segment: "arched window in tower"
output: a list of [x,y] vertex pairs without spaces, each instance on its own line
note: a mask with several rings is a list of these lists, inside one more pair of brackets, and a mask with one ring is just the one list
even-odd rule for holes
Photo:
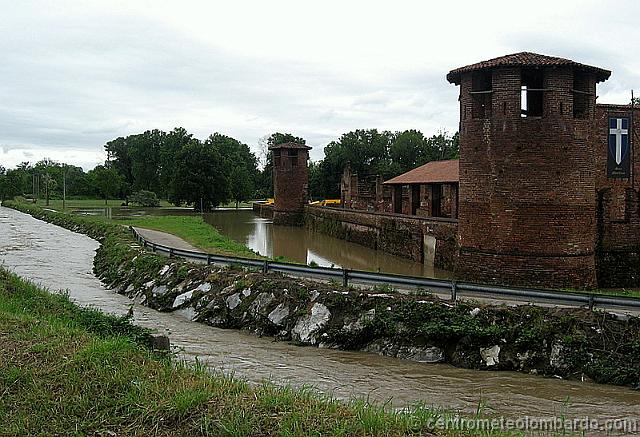
[[521,71],[521,117],[542,117],[543,113],[544,75],[542,70],[537,68],[523,68]]

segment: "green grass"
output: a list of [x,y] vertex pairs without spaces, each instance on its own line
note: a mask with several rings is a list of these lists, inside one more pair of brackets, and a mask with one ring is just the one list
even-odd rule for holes
[[453,413],[418,405],[403,413],[362,401],[340,402],[306,389],[296,389],[265,383],[256,387],[226,375],[210,373],[201,366],[190,366],[153,353],[140,344],[147,334],[124,319],[78,308],[63,296],[50,294],[0,268],[0,418],[3,435],[224,435],[250,436],[357,435],[366,436],[435,435],[515,435],[489,432],[466,432],[434,430],[432,424],[439,418],[451,418]]
[[206,252],[225,255],[254,258],[262,258],[246,246],[218,232],[217,229],[203,221],[202,216],[146,216],[144,217],[122,218],[109,220],[113,223],[128,225],[166,232],[180,237],[194,246]]
[[[67,199],[65,203],[65,208],[68,209],[97,208],[104,208],[105,206],[112,207],[119,207],[124,203],[124,199],[108,199],[106,206],[104,199]],[[50,199],[48,208],[62,211],[63,202],[62,199]],[[45,199],[39,199],[37,204],[42,207],[47,207]],[[161,206],[165,207],[174,206],[167,202],[168,201],[161,200]]]

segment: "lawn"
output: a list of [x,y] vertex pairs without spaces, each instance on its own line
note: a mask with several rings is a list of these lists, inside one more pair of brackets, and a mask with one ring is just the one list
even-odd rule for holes
[[[363,401],[340,402],[305,389],[294,389],[266,383],[256,386],[219,373],[211,373],[202,367],[179,363],[164,355],[155,354],[145,347],[149,339],[145,331],[130,324],[127,319],[105,315],[95,310],[79,308],[62,295],[52,295],[0,268],[0,413],[3,435],[231,435],[240,436],[297,435],[351,435],[366,436],[435,435],[477,435],[473,432],[431,432],[437,418],[451,418],[451,413],[420,405],[404,412],[369,404]],[[503,435],[483,431],[480,435]]]
[[198,216],[145,216],[122,219],[120,218],[110,220],[114,223],[134,226],[166,232],[180,237],[194,246],[206,252],[224,255],[255,258],[262,258],[246,246],[224,235],[220,234],[217,229],[203,221],[202,217]]
[[[65,208],[71,209],[92,208],[119,207],[126,201],[123,199],[109,199],[106,204],[104,199],[67,199],[65,203]],[[57,210],[62,210],[63,203],[62,199],[50,199],[49,208]],[[161,200],[161,206],[166,207],[173,206],[168,201]],[[40,199],[37,204],[42,207],[46,207],[46,202],[44,199]]]

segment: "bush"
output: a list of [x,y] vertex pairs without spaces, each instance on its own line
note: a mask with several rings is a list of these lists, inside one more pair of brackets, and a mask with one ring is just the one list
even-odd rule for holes
[[157,197],[156,193],[150,191],[142,190],[132,194],[129,201],[134,204],[144,207],[160,207],[160,202]]

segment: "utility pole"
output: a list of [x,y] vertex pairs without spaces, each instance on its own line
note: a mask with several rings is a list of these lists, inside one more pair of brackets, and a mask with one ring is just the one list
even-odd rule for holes
[[66,204],[66,179],[67,165],[65,164],[64,163],[63,170],[63,211],[65,210]]

